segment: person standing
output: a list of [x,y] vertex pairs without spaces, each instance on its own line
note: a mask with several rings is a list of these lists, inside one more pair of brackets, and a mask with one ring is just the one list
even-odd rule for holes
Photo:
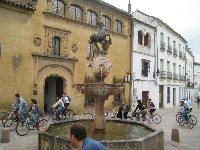
[[199,109],[200,98],[199,95],[197,98],[197,103]]
[[25,122],[26,121],[25,116],[25,114],[29,111],[29,107],[25,100],[21,97],[19,93],[16,93],[15,96],[17,103],[18,112],[20,121],[23,122]]
[[68,132],[69,139],[71,144],[73,148],[77,148],[79,150],[107,150],[107,148],[105,146],[98,142],[89,138],[87,138],[86,130],[82,125],[78,124],[73,124],[70,128]]

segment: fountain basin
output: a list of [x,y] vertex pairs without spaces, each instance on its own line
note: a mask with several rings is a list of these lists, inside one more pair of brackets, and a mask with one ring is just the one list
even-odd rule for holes
[[124,120],[117,120],[119,119],[113,120],[107,120],[107,126],[105,132],[107,133],[102,132],[97,134],[92,130],[88,130],[92,128],[93,124],[93,120],[91,119],[82,119],[80,120],[75,120],[66,122],[62,122],[50,125],[50,127],[44,132],[39,133],[39,150],[62,150],[64,149],[69,150],[73,150],[73,148],[71,148],[70,143],[67,137],[68,129],[73,123],[78,123],[83,124],[86,128],[89,137],[96,140],[105,145],[108,149],[109,150],[148,150],[164,150],[164,138],[163,131],[161,130],[157,130],[151,127],[152,126],[145,125],[139,122],[130,121]]

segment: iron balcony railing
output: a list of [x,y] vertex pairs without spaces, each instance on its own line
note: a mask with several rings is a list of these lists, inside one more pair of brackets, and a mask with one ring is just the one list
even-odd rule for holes
[[167,72],[167,79],[172,79],[172,73],[171,72]]
[[178,80],[178,74],[174,73],[173,74],[173,80]]
[[161,51],[165,51],[165,43],[162,41],[160,41],[160,49]]
[[160,76],[160,79],[166,79],[166,71],[161,71],[159,72]]
[[183,58],[182,52],[180,50],[179,52],[179,57],[180,59]]
[[177,57],[177,51],[174,47],[173,49],[173,56],[176,57]]
[[170,54],[172,54],[172,48],[169,44],[168,46],[167,53]]

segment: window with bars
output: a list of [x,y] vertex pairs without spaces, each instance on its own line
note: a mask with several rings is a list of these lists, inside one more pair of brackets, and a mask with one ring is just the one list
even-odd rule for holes
[[102,19],[105,26],[105,29],[110,30],[111,30],[111,22],[110,18],[106,17],[108,16],[103,16],[103,18]]
[[97,18],[98,18],[96,13],[92,11],[89,10],[87,14],[88,14],[87,19],[88,17],[88,24],[90,24],[96,26],[97,24]]
[[170,87],[167,87],[167,103],[170,103]]
[[81,8],[79,6],[75,5],[71,5],[70,8],[70,13],[71,19],[73,19],[79,21],[83,21],[83,12]]
[[53,37],[52,40],[52,45],[53,55],[60,56],[60,38],[58,37]]
[[65,11],[66,5],[64,1],[60,0],[52,0],[51,3],[51,8],[50,9],[52,13],[57,14],[63,16],[65,16]]
[[122,22],[118,20],[116,20],[115,23],[115,31],[119,33],[122,33]]
[[142,76],[144,77],[148,77],[148,76],[150,69],[150,61],[148,60],[142,60]]
[[91,105],[94,103],[94,98],[93,100],[92,96],[86,95],[85,98],[85,104],[86,106]]
[[138,44],[143,45],[143,33],[140,29],[140,31],[138,31]]

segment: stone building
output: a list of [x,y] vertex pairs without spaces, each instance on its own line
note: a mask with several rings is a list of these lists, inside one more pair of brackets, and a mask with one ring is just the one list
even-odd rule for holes
[[83,83],[92,75],[89,67],[89,62],[92,57],[91,47],[88,41],[91,34],[97,32],[97,22],[102,20],[105,26],[106,32],[111,35],[112,43],[110,47],[108,56],[112,63],[112,67],[111,72],[106,79],[105,83],[116,83],[125,84],[125,89],[124,93],[120,95],[111,96],[104,106],[111,107],[113,102],[118,102],[122,100],[130,101],[130,83],[124,83],[124,79],[126,72],[131,70],[131,32],[130,15],[126,12],[100,0],[13,0],[0,0],[0,80],[0,103],[4,105],[14,103],[14,94],[18,92],[28,101],[32,98],[37,99],[41,107],[47,109],[55,102],[55,98],[64,92],[72,98],[71,106],[72,108],[81,110],[85,104],[89,104],[91,100],[90,98],[81,94],[74,88],[74,84]]

